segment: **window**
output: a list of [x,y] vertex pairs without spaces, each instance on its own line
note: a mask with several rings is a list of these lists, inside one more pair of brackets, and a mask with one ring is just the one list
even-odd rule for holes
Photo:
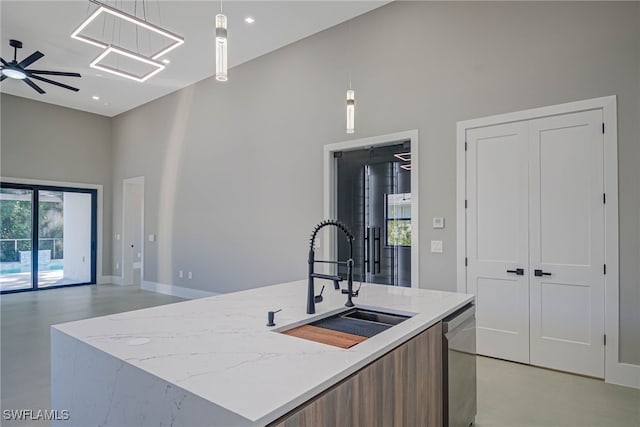
[[83,285],[96,283],[97,189],[73,188],[26,184],[0,183],[0,293],[27,291],[53,287]]
[[386,194],[386,246],[411,246],[411,193],[402,193],[398,194]]

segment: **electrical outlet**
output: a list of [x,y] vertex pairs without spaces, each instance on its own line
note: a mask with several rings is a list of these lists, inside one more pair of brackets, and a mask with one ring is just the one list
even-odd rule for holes
[[443,253],[443,241],[441,240],[431,240],[431,253]]
[[188,279],[193,279],[193,275],[191,271],[189,271],[188,274]]
[[183,270],[179,270],[178,275],[179,278],[183,278]]

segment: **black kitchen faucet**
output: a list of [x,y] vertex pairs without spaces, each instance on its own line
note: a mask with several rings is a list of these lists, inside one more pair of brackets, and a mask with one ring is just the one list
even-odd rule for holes
[[[353,307],[352,297],[357,297],[359,292],[353,292],[353,243],[354,237],[345,225],[335,220],[326,220],[317,225],[314,229],[311,236],[308,263],[308,286],[307,309],[307,314],[311,314],[315,313],[315,305],[316,299],[314,285],[314,278],[330,280],[334,282],[334,289],[340,289],[339,282],[344,280],[341,276],[324,274],[314,272],[315,263],[324,263],[340,265],[347,265],[347,289],[341,292],[347,294],[347,300],[344,306]],[[327,226],[335,226],[346,235],[349,246],[349,258],[345,261],[331,261],[315,260],[315,240],[319,230]]]

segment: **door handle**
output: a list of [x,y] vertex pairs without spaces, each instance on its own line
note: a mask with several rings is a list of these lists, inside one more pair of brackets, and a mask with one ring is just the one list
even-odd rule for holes
[[524,269],[522,268],[517,268],[514,270],[506,270],[508,274],[509,273],[513,273],[517,275],[522,276],[524,275]]
[[534,275],[537,277],[547,276],[551,276],[553,274],[548,272],[543,272],[541,269],[535,269],[534,271]]
[[364,262],[366,269],[366,273],[369,273],[371,268],[370,263],[370,227],[367,227],[365,232],[364,243]]
[[374,267],[374,274],[379,274],[381,269],[381,235],[380,237],[381,232],[380,227],[374,227],[374,252],[373,256],[374,262],[373,269]]

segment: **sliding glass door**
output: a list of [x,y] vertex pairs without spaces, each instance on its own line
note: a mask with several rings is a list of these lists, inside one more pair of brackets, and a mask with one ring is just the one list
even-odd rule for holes
[[97,195],[96,190],[88,189],[2,183],[0,187],[0,289],[2,293],[66,286],[89,284],[96,283],[96,263]]
[[27,290],[33,288],[33,281],[31,267],[31,258],[33,227],[33,190],[29,189],[10,188],[0,187],[0,291],[10,291]]

